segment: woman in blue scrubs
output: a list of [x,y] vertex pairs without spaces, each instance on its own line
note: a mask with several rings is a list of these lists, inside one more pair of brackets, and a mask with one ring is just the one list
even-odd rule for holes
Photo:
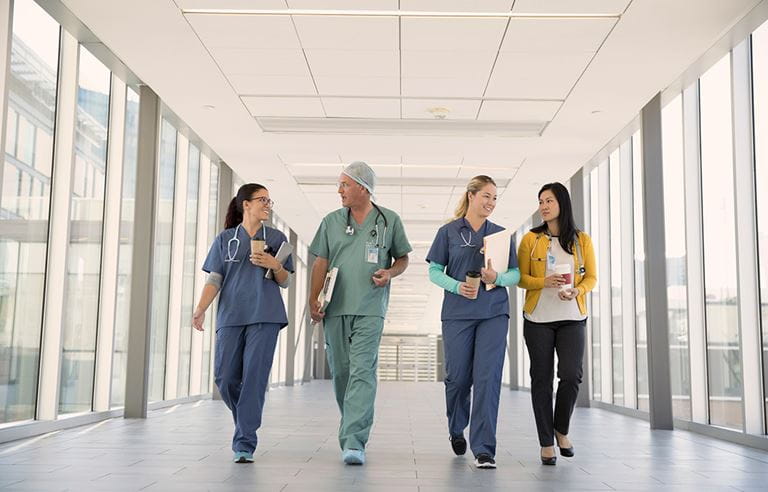
[[[216,324],[215,363],[214,373],[217,386],[225,403],[232,413],[235,425],[232,447],[235,463],[253,463],[253,454],[257,445],[257,431],[260,427],[267,385],[279,331],[289,323],[280,290],[289,286],[293,263],[290,255],[282,264],[275,259],[275,255],[286,238],[284,233],[262,224],[267,220],[274,204],[264,186],[251,183],[242,186],[230,203],[226,218],[225,230],[215,238],[202,268],[209,275],[193,317],[193,327],[202,332],[206,309],[219,294]],[[251,239],[265,240],[265,251],[251,254]],[[274,272],[269,279],[265,278],[268,269]]]
[[[430,280],[445,290],[441,316],[446,368],[445,383],[449,438],[455,455],[464,455],[467,445],[463,432],[469,423],[470,446],[478,468],[496,468],[496,427],[509,318],[509,299],[506,287],[514,285],[519,281],[515,248],[510,244],[508,265],[484,265],[483,237],[505,229],[487,220],[496,206],[497,194],[495,182],[488,176],[481,175],[472,178],[455,213],[454,220],[440,228],[428,254]],[[471,271],[481,272],[481,283],[478,290],[465,281],[466,274]],[[486,285],[494,286],[491,290],[486,290]],[[470,416],[470,393],[472,397]]]

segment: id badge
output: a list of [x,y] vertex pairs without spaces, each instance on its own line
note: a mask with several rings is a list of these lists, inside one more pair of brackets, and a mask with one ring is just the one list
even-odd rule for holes
[[366,262],[368,263],[377,264],[379,259],[378,249],[375,244],[368,243],[366,246]]
[[547,253],[547,270],[554,270],[556,261],[556,258],[551,253]]

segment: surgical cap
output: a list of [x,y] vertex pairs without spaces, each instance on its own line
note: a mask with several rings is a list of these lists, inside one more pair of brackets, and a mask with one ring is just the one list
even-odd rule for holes
[[376,175],[372,168],[362,161],[355,161],[350,164],[343,170],[343,174],[349,177],[361,185],[373,196],[376,182]]

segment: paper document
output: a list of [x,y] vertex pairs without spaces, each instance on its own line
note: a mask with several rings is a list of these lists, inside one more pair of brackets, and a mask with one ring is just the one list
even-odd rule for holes
[[[513,231],[509,230],[505,230],[483,237],[484,245],[484,267],[488,268],[488,260],[491,260],[491,265],[494,270],[500,274],[508,271],[511,237]],[[486,290],[491,290],[494,285],[486,285]]]
[[[293,251],[293,246],[289,243],[284,241],[281,245],[277,252],[275,256],[276,260],[282,265],[288,257]],[[265,274],[265,278],[269,279],[273,278],[273,273],[271,269],[267,269]]]
[[323,286],[318,296],[318,302],[321,306],[320,310],[324,312],[326,308],[332,299],[332,295],[334,288],[339,268],[335,267],[328,271],[324,281]]

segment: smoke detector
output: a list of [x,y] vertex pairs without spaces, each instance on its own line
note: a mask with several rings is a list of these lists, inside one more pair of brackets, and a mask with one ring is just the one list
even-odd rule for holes
[[440,120],[444,120],[450,112],[450,109],[443,107],[437,106],[439,107],[431,107],[427,109],[427,113],[428,112],[433,115],[434,118]]

